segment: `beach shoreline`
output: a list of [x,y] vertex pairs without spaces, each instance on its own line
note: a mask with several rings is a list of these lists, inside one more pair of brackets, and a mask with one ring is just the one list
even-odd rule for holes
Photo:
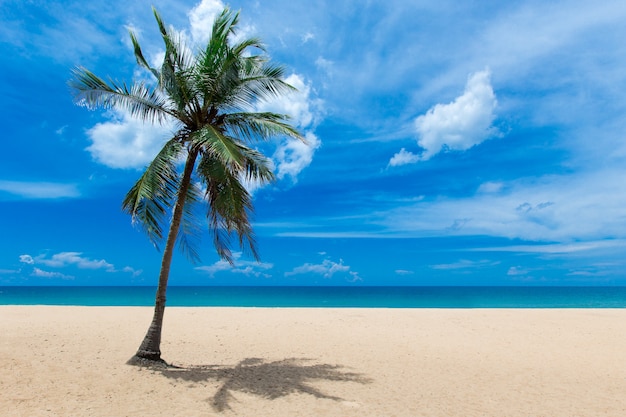
[[162,346],[163,358],[178,368],[159,371],[125,365],[137,348],[151,320],[151,307],[0,306],[0,408],[6,416],[211,416],[228,415],[289,416],[626,416],[626,309],[414,309],[171,307],[166,310]]

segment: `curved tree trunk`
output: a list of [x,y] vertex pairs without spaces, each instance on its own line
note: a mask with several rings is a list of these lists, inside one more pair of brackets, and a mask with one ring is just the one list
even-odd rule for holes
[[184,210],[185,200],[191,181],[192,174],[198,153],[198,149],[192,149],[189,152],[185,165],[182,178],[178,192],[173,214],[163,255],[156,294],[154,313],[152,321],[144,338],[137,352],[128,362],[129,364],[162,363],[160,347],[163,320],[166,301],[166,293],[171,263],[176,242]]

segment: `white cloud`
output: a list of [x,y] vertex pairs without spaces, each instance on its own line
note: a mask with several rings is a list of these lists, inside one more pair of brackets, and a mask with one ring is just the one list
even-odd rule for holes
[[92,143],[87,149],[96,161],[112,168],[142,168],[150,162],[159,151],[164,143],[171,137],[174,130],[174,124],[159,125],[141,121],[132,117],[126,111],[116,111],[112,113],[112,120],[97,124],[86,132]]
[[30,265],[34,264],[34,260],[31,255],[26,254],[24,255],[20,255],[20,257],[19,258],[21,263],[29,264]]
[[299,74],[292,74],[284,80],[298,90],[258,104],[257,111],[269,111],[290,116],[290,123],[302,131],[307,143],[288,138],[282,139],[272,157],[277,170],[277,179],[289,177],[295,182],[299,173],[311,164],[315,152],[321,145],[321,141],[313,132],[318,120],[321,116],[322,110],[322,101],[311,98],[311,88]]
[[282,179],[288,176],[296,183],[298,174],[311,164],[315,151],[321,146],[321,142],[317,136],[311,132],[306,132],[305,137],[307,143],[292,139],[283,139],[273,155],[277,169],[277,178]]
[[259,111],[269,111],[288,115],[291,119],[291,123],[301,129],[306,129],[314,126],[321,112],[321,101],[312,99],[311,94],[311,86],[305,82],[302,76],[294,73],[287,77],[284,81],[297,89],[297,91],[293,91],[259,104],[257,107]]
[[350,266],[344,264],[342,259],[340,259],[339,263],[326,259],[321,264],[317,264],[305,263],[305,264],[295,268],[291,271],[285,273],[285,276],[291,276],[305,274],[313,274],[320,275],[328,279],[333,277],[337,273],[343,273],[347,274],[351,277],[351,281],[361,280],[357,272],[350,271]]
[[[160,50],[158,51],[153,53],[150,57],[150,65],[154,68],[160,68],[162,65],[165,59],[165,52],[164,50]],[[154,81],[154,79],[150,77],[150,81]]]
[[[609,27],[618,32],[623,31],[622,21],[626,15],[626,9],[620,0],[592,4],[584,1],[576,1],[569,4],[545,3],[539,2],[529,5],[522,2],[513,7],[504,15],[499,15],[488,24],[482,34],[476,38],[472,50],[483,61],[490,62],[504,70],[503,75],[515,77],[530,66],[536,65],[540,59],[554,59],[557,51],[562,53],[573,48],[577,51],[586,46],[585,39],[593,29],[603,31]],[[583,63],[590,57],[577,55],[575,66]],[[607,43],[621,39],[619,34],[614,38],[610,36],[602,36]],[[588,37],[593,46],[597,45],[593,37]],[[563,60],[557,64],[570,62]],[[607,50],[612,52],[613,48]]]
[[414,273],[414,271],[398,269],[399,270],[395,270],[395,273],[399,275],[413,275]]
[[[212,28],[214,20],[223,10],[227,6],[220,0],[201,0],[195,7],[188,12],[192,40],[196,46],[205,47],[211,36]],[[254,26],[246,24],[240,20],[237,26],[237,31],[231,39],[232,42],[239,42],[249,37],[255,30]]]
[[49,256],[44,254],[33,257],[27,254],[23,255],[20,255],[20,262],[31,265],[35,264],[55,268],[62,268],[70,266],[75,266],[81,269],[103,269],[107,272],[117,272],[115,266],[103,259],[97,260],[82,256],[82,252],[62,252]]
[[79,252],[64,252],[55,254],[48,258],[44,256],[39,256],[35,258],[36,262],[52,267],[65,267],[70,265],[74,265],[82,269],[105,269],[110,272],[116,271],[115,270],[114,266],[103,259],[99,260],[94,260],[81,256],[83,254]]
[[212,277],[214,277],[216,273],[221,272],[228,271],[232,273],[241,274],[248,276],[253,276],[258,277],[260,276],[267,277],[271,276],[265,272],[273,268],[273,264],[260,262],[241,260],[242,252],[233,253],[233,255],[235,265],[231,266],[226,260],[220,260],[211,265],[197,267],[194,269],[208,273]]
[[131,267],[127,266],[122,269],[123,273],[124,272],[130,273],[133,277],[136,277],[142,274],[143,272],[143,270],[137,270]]
[[68,184],[45,182],[8,181],[0,180],[0,190],[12,194],[25,198],[32,199],[46,199],[69,198],[73,198],[81,196],[76,184]]
[[295,268],[292,271],[285,273],[285,276],[289,276],[294,275],[312,273],[321,275],[326,278],[331,278],[335,273],[340,272],[345,272],[349,271],[350,267],[346,265],[343,265],[343,259],[338,263],[329,260],[325,260],[320,264],[315,264],[305,263],[305,264]]
[[401,148],[401,150],[393,156],[390,160],[388,165],[393,167],[394,166],[399,166],[403,165],[416,163],[420,160],[420,156],[408,151],[407,152],[405,148]]
[[69,275],[67,275],[57,272],[53,272],[45,271],[35,267],[32,272],[31,276],[51,279],[52,278],[60,278],[66,280],[70,280],[74,279],[74,277]]
[[193,41],[197,44],[206,44],[210,38],[214,19],[221,13],[225,6],[220,0],[203,0],[187,13],[188,14]]
[[427,160],[442,151],[463,151],[483,142],[493,136],[496,132],[492,125],[495,117],[494,112],[497,105],[497,101],[490,82],[490,71],[480,71],[469,76],[464,93],[449,104],[438,104],[433,107],[424,115],[418,117],[415,122],[415,127],[419,136],[418,143],[424,150],[421,156],[421,160]]

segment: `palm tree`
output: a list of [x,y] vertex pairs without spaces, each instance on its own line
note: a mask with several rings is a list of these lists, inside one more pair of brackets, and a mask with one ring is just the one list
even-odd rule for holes
[[[253,208],[251,196],[244,185],[245,181],[268,182],[274,179],[269,160],[250,145],[277,136],[286,136],[303,140],[297,130],[288,123],[288,116],[269,112],[253,111],[256,103],[296,90],[283,80],[284,68],[269,63],[263,44],[256,37],[233,42],[239,15],[226,8],[214,21],[211,37],[206,47],[194,55],[181,35],[166,27],[157,11],[152,8],[165,46],[165,55],[160,69],[151,67],[145,58],[134,32],[130,34],[137,62],[154,76],[155,82],[137,82],[129,86],[112,80],[105,81],[83,67],[77,67],[70,82],[77,104],[91,108],[119,108],[143,120],[160,123],[173,120],[178,127],[124,198],[122,209],[132,216],[133,222],[141,226],[156,247],[163,238],[163,227],[169,223],[156,293],[154,315],[146,335],[138,350],[129,363],[165,362],[161,359],[160,343],[170,265],[176,243],[191,260],[198,261],[198,255],[194,243],[199,234],[198,208],[203,204],[207,211],[207,220],[218,255],[232,264],[231,237],[238,237],[238,244],[259,260],[249,216]],[[182,170],[177,169],[183,159]]]

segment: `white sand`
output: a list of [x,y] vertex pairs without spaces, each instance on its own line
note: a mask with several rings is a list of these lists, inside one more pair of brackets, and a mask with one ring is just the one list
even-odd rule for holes
[[155,371],[125,365],[140,342],[151,318],[151,308],[16,306],[0,306],[0,415],[5,416],[337,416],[427,416],[562,417],[587,416],[626,416],[626,310],[484,310],[172,308],[167,309],[162,346],[163,358],[182,369]]

